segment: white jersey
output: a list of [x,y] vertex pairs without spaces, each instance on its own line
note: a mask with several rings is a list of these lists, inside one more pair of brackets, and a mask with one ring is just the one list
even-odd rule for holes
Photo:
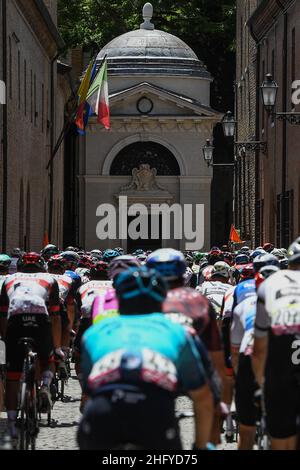
[[90,318],[92,313],[92,308],[94,300],[98,296],[105,295],[106,292],[113,287],[112,281],[99,281],[93,280],[95,281],[90,281],[79,288],[78,292],[79,298],[79,306],[81,313],[81,318]]
[[210,301],[216,311],[217,315],[220,315],[224,297],[227,292],[231,286],[228,284],[223,283],[219,281],[206,281],[200,286],[196,289]]
[[47,315],[50,313],[56,313],[60,311],[59,296],[59,291],[57,282],[50,274],[42,273],[18,273],[7,277],[2,286],[0,301],[0,312],[7,314],[7,318],[20,314],[40,314]]
[[254,333],[254,327],[256,311],[257,301],[257,295],[253,294],[252,296],[247,298],[238,305],[235,308],[233,312],[233,320],[231,328],[231,343],[235,346],[240,346],[239,352],[245,355],[249,355],[253,353]]
[[284,270],[274,274],[263,283],[259,289],[258,294],[258,309],[257,311],[255,335],[259,337],[267,336],[269,328],[275,336],[290,335],[295,335],[300,333],[300,271]]

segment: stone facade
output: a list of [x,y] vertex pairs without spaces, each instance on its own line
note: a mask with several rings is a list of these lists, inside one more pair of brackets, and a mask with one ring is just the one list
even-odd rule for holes
[[[130,32],[114,40],[101,51],[98,57],[99,65],[106,53],[108,57],[108,74],[111,114],[111,130],[107,131],[97,124],[95,118],[91,119],[86,138],[80,140],[80,244],[88,249],[120,246],[130,251],[127,241],[118,239],[98,240],[96,230],[99,219],[96,214],[99,204],[108,203],[118,206],[119,195],[123,195],[122,188],[131,182],[131,169],[126,173],[113,170],[117,157],[129,148],[128,161],[132,158],[131,152],[136,153],[140,143],[158,148],[152,169],[165,164],[167,157],[172,160],[173,169],[177,166],[177,172],[169,168],[157,176],[157,182],[166,191],[129,191],[128,196],[130,203],[160,203],[197,204],[205,204],[204,246],[196,247],[209,249],[211,240],[210,227],[212,170],[208,168],[203,159],[202,150],[206,140],[211,138],[215,124],[223,117],[210,108],[210,90],[211,76],[203,64],[189,47],[178,38],[169,34],[143,25],[141,29]],[[184,249],[185,240],[178,240],[171,236],[171,240],[162,240],[160,245]],[[141,99],[150,110],[144,112],[138,107]],[[139,163],[149,164],[146,149]],[[150,240],[149,249],[153,247]]]
[[[259,99],[257,106],[258,139],[267,141],[268,145],[267,155],[260,153],[256,172],[257,188],[257,231],[261,238],[257,238],[258,243],[269,241],[274,243],[278,246],[287,246],[300,232],[300,214],[299,210],[300,196],[300,157],[299,127],[273,118],[266,113]],[[259,4],[248,23],[257,47],[257,74],[258,84],[262,83],[266,74],[271,72],[279,87],[276,108],[276,112],[283,112],[300,111],[300,107],[293,104],[291,100],[292,90],[292,81],[300,79],[300,2],[291,0],[262,0]]]
[[[236,79],[235,89],[236,91],[236,109],[235,114],[237,122],[237,127],[236,140],[239,142],[244,142],[256,140],[256,114],[257,92],[257,82],[256,67],[257,51],[255,42],[251,35],[247,22],[258,4],[258,0],[237,0],[237,18],[236,41],[237,48]],[[235,200],[235,226],[241,230],[241,238],[253,247],[255,246],[255,235],[256,181],[256,152],[242,151],[236,153],[237,162],[236,177]]]
[[[51,152],[64,125],[64,112],[65,104],[70,92],[63,67],[58,67],[54,60],[63,43],[56,28],[57,1],[27,0],[10,0],[6,2],[7,48],[7,109],[7,196],[6,243],[1,224],[0,235],[2,247],[8,251],[17,246],[25,249],[40,250],[42,246],[44,233],[49,229],[50,191],[50,184],[49,172],[46,168]],[[53,168],[53,203],[52,232],[48,236],[53,243],[62,244],[63,228],[63,209],[64,183],[63,178],[64,152],[63,145],[55,160]],[[3,185],[1,191],[1,204],[3,207]],[[0,169],[3,170],[3,158]],[[0,180],[3,182],[3,172]],[[1,132],[5,131],[1,125]]]

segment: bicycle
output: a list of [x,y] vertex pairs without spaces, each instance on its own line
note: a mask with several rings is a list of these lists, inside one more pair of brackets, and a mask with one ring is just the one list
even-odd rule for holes
[[36,446],[36,441],[39,430],[37,395],[38,389],[36,379],[36,370],[37,354],[33,350],[34,340],[31,338],[21,338],[19,344],[23,345],[25,349],[25,357],[23,365],[23,371],[21,381],[19,404],[18,409],[21,415],[18,422],[20,428],[19,443],[19,450],[35,450]]

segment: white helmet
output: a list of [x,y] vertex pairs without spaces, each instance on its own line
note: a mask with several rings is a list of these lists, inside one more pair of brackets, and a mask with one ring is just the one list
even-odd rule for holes
[[230,271],[231,269],[229,265],[225,262],[221,261],[214,264],[211,276],[212,281],[214,277],[222,277],[226,279],[229,279],[230,275]]

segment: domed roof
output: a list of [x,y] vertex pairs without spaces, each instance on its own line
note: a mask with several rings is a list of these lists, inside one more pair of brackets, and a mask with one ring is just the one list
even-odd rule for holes
[[143,57],[151,59],[152,58],[187,59],[198,60],[197,56],[190,47],[177,37],[164,31],[156,30],[140,29],[126,33],[114,39],[107,45],[103,48],[99,55],[99,59],[107,55],[108,58],[133,57]]
[[126,33],[114,39],[102,49],[98,55],[97,60],[100,63],[106,55],[107,56],[110,75],[146,75],[152,74],[169,75],[181,75],[196,76],[211,79],[211,75],[192,49],[178,37],[160,30],[156,30],[151,21],[153,14],[153,8],[150,3],[146,3],[143,10],[144,23],[142,23],[140,29]]

